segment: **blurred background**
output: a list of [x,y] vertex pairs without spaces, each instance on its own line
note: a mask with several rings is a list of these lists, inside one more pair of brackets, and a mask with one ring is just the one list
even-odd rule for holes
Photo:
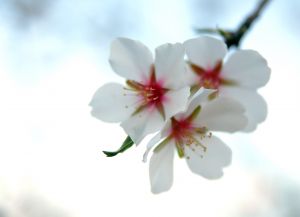
[[271,81],[259,91],[266,99],[269,108],[268,119],[251,134],[219,135],[233,150],[233,164],[225,170],[225,175],[221,180],[209,181],[191,173],[182,160],[175,159],[175,180],[171,191],[158,195],[151,195],[148,177],[148,165],[142,163],[143,145],[133,148],[114,158],[106,158],[101,151],[117,149],[126,136],[118,125],[101,122],[91,117],[88,104],[97,88],[109,81],[125,82],[110,69],[108,61],[110,41],[121,36],[140,40],[153,50],[156,46],[168,42],[182,42],[197,35],[195,28],[218,27],[233,30],[257,4],[258,0],[100,0],[0,0],[0,217],[74,217],[123,216],[196,216],[219,217],[300,217],[300,149],[299,134],[300,112],[299,37],[300,2],[296,0],[271,1],[261,17],[241,43],[241,48],[258,50],[267,60],[272,70]]

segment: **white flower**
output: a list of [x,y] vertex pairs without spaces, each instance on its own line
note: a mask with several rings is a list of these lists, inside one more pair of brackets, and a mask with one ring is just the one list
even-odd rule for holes
[[155,136],[148,144],[147,150],[144,156],[144,161],[146,161],[149,150],[155,145],[160,142],[156,147],[150,160],[149,171],[150,175],[151,189],[153,193],[158,193],[169,190],[173,181],[173,161],[174,151],[176,148],[180,157],[184,157],[191,171],[204,177],[210,179],[215,179],[221,177],[223,173],[222,168],[230,164],[231,160],[231,150],[219,139],[211,134],[211,131],[216,131],[235,132],[244,128],[247,123],[247,119],[244,115],[244,108],[236,101],[230,98],[216,98],[212,100],[208,100],[209,95],[213,94],[213,90],[208,90],[201,88],[191,99],[188,107],[186,111],[178,114],[168,121],[162,131]]
[[125,87],[116,83],[110,83],[106,84],[97,90],[90,104],[92,107],[92,115],[101,120],[109,122],[121,122],[121,126],[137,145],[147,134],[157,131],[162,128],[166,120],[175,114],[185,109],[190,92],[185,81],[184,47],[180,44],[165,44],[155,49],[155,59],[154,61],[150,50],[140,42],[124,38],[119,38],[112,42],[111,49],[110,62],[111,66],[116,73],[126,79],[127,86]]
[[226,45],[223,41],[207,36],[201,37],[189,40],[184,43],[189,61],[188,66],[190,84],[195,89],[202,87],[216,89],[218,89],[220,96],[224,96],[231,97],[239,101],[246,109],[246,113],[248,120],[248,124],[243,131],[252,131],[256,128],[257,124],[265,120],[267,113],[267,107],[263,98],[257,93],[257,89],[263,86],[268,82],[270,75],[270,70],[265,59],[258,53],[252,50],[239,50],[233,53],[224,62],[223,59],[228,51]]

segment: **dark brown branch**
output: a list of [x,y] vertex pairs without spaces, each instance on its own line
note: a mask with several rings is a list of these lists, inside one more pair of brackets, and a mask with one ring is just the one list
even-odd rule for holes
[[234,46],[238,47],[241,41],[244,36],[249,30],[252,25],[257,19],[260,15],[262,11],[271,0],[261,0],[261,1],[253,12],[248,16],[246,18],[240,25],[236,31],[227,33],[227,35],[225,38],[225,43],[227,44],[228,48],[232,46]]
[[252,13],[248,15],[235,31],[229,31],[222,29],[213,29],[207,28],[201,29],[197,29],[197,32],[202,33],[208,33],[217,34],[221,35],[224,39],[228,47],[229,48],[233,46],[238,47],[245,34],[248,32],[253,24],[258,18],[263,10],[266,6],[271,0],[260,0],[259,4],[258,5]]

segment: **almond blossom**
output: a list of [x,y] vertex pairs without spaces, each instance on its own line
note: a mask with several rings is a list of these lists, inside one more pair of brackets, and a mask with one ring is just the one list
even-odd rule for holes
[[220,96],[224,96],[231,97],[239,101],[246,109],[246,113],[248,120],[248,124],[243,131],[252,131],[256,128],[257,124],[265,120],[267,113],[267,107],[264,99],[257,93],[257,89],[263,86],[268,82],[270,75],[270,70],[265,59],[257,52],[252,50],[237,50],[223,60],[227,52],[227,46],[223,41],[207,36],[204,36],[193,39],[187,40],[184,44],[188,58],[188,67],[189,82],[194,91],[202,87],[213,89],[217,89]]
[[93,116],[103,121],[112,122],[121,122],[121,126],[137,145],[147,134],[160,130],[163,126],[166,120],[177,113],[185,109],[190,92],[185,81],[185,77],[184,48],[182,44],[165,44],[155,49],[155,60],[148,48],[138,41],[124,38],[119,38],[112,42],[110,57],[109,61],[113,70],[119,75],[126,79],[126,87],[116,83],[108,83],[99,88],[94,95],[90,105],[93,108],[91,112]]
[[244,107],[236,101],[230,98],[218,97],[210,101],[208,97],[216,91],[202,88],[190,99],[188,109],[172,117],[166,124],[162,131],[152,138],[148,144],[147,150],[144,156],[144,161],[147,161],[147,156],[152,147],[159,143],[155,148],[152,156],[150,160],[149,171],[150,175],[151,189],[153,193],[160,193],[169,190],[172,185],[173,179],[173,159],[175,148],[180,158],[185,158],[191,171],[208,179],[217,179],[223,175],[223,167],[228,166],[231,161],[231,150],[218,138],[211,133],[214,131],[235,132],[244,128],[247,123],[247,119],[244,115]]

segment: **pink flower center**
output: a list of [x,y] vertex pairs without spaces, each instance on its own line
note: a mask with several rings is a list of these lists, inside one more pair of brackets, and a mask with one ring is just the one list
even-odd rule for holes
[[204,151],[206,151],[206,147],[200,143],[196,137],[200,137],[200,139],[206,137],[207,135],[210,136],[210,133],[208,133],[208,129],[205,127],[196,127],[194,123],[193,122],[195,119],[199,114],[201,110],[201,106],[199,104],[199,106],[195,108],[193,112],[187,117],[179,119],[178,120],[173,117],[171,119],[171,130],[169,136],[165,139],[163,143],[170,140],[170,139],[174,139],[177,150],[180,157],[184,157],[184,146],[187,145],[195,144],[196,146],[200,146],[202,147]]
[[189,116],[182,118],[178,119],[178,120],[173,117],[171,119],[171,131],[169,137],[174,138],[177,142],[181,144],[185,143],[186,140],[192,138],[193,134],[198,133],[202,134],[202,133],[206,134],[206,129],[207,128],[203,127],[198,128],[194,126],[193,122],[197,117],[199,114],[201,110],[201,106],[199,105],[193,110]]
[[200,85],[206,88],[213,89],[218,89],[220,84],[220,79],[219,74],[218,74],[213,71],[207,71],[202,77],[200,80]]
[[191,121],[187,119],[177,120],[174,118],[172,118],[171,121],[172,127],[170,136],[181,143],[184,139],[189,137],[193,131],[193,127]]
[[127,80],[127,84],[133,91],[137,92],[137,93],[140,98],[140,100],[139,105],[136,110],[133,114],[134,115],[140,112],[146,108],[156,108],[165,120],[165,113],[163,105],[164,100],[166,99],[165,94],[168,90],[169,89],[164,88],[162,82],[156,80],[154,65],[151,69],[150,76],[148,80],[143,84],[132,80]]
[[191,64],[191,69],[192,67],[193,72],[199,76],[199,85],[202,87],[209,89],[219,89],[219,87],[223,80],[220,75],[222,67],[222,63],[220,60],[215,66],[214,68],[210,69],[204,69],[201,67],[194,64]]
[[197,117],[199,114],[201,110],[201,106],[199,105],[194,109],[190,115],[186,117],[182,117],[177,119],[174,117],[171,118],[171,125],[170,130],[167,137],[161,142],[160,142],[154,150],[154,152],[158,152],[161,148],[162,147],[168,143],[169,141],[174,140],[179,157],[183,157],[185,154],[184,152],[185,146],[190,146],[188,145],[195,144],[196,146],[200,146],[202,147],[204,152],[206,151],[206,147],[200,142],[198,141],[199,137],[201,139],[207,137],[205,136],[211,137],[211,134],[205,126],[200,127],[195,125],[194,121]]
[[163,102],[164,96],[166,91],[159,82],[154,81],[150,81],[149,84],[145,85],[141,85],[143,86],[140,91],[140,94],[143,98],[144,103],[148,104],[149,105],[155,105]]

